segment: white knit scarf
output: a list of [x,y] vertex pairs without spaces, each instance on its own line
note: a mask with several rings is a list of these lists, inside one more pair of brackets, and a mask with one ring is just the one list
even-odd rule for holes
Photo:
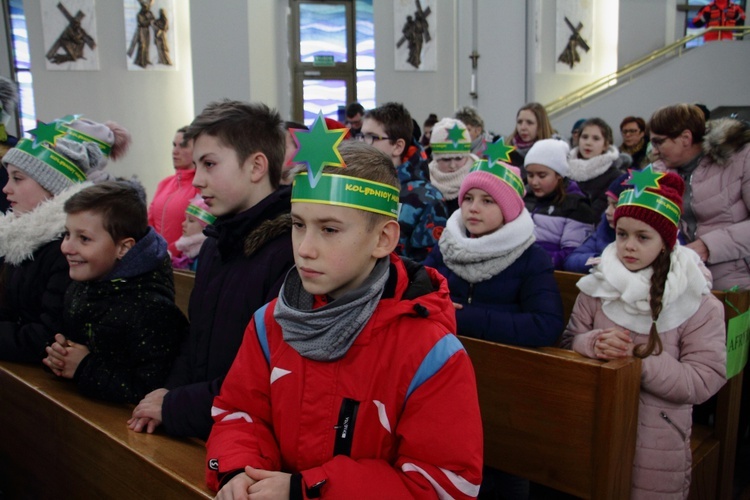
[[577,147],[570,151],[568,156],[569,172],[568,178],[578,182],[583,182],[597,177],[605,172],[609,169],[613,162],[619,158],[619,152],[615,146],[609,146],[607,150],[602,154],[589,159],[578,158],[578,154],[579,148]]
[[460,277],[470,283],[475,283],[487,280],[500,273],[518,259],[522,253],[534,243],[534,224],[528,211],[524,208],[520,215],[513,221],[507,223],[493,233],[476,238],[469,237],[462,219],[460,210],[455,211],[449,218],[445,229],[439,241],[440,249],[446,266]]
[[[653,272],[651,266],[636,272],[629,271],[617,257],[616,244],[612,243],[606,247],[602,254],[600,263],[592,269],[592,273],[578,280],[577,286],[583,292],[602,301],[602,310],[607,317],[621,327],[641,334],[648,334],[652,323],[651,310],[649,302],[651,279]],[[698,310],[703,295],[710,293],[710,285],[701,269],[700,257],[693,251],[677,244],[671,253],[669,270],[662,300],[662,310],[656,323],[657,331],[663,332],[677,327]]]
[[461,184],[463,180],[468,174],[474,162],[478,158],[474,155],[470,155],[464,166],[453,172],[446,173],[439,170],[436,159],[432,160],[429,165],[430,177],[430,183],[441,192],[446,200],[452,200],[457,198],[459,193]]
[[18,265],[30,258],[37,249],[61,236],[64,231],[66,219],[66,214],[63,208],[65,201],[79,191],[91,185],[90,181],[80,184],[74,184],[54,197],[44,201],[31,211],[16,216],[12,211],[0,216],[0,257],[4,257],[6,262],[13,265]]

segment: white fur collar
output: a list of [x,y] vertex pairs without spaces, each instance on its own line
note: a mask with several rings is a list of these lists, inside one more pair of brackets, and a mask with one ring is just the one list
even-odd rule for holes
[[0,256],[4,257],[6,262],[13,265],[18,265],[28,259],[33,257],[33,253],[42,246],[60,237],[64,231],[66,216],[63,207],[66,200],[79,191],[91,185],[90,181],[82,184],[75,184],[54,197],[43,202],[30,212],[17,216],[10,212],[0,216]]
[[[603,250],[600,264],[594,267],[590,274],[580,279],[577,284],[578,288],[587,295],[601,299],[603,313],[619,326],[641,334],[648,334],[652,325],[651,311],[649,302],[650,282],[653,271],[651,267],[635,272],[629,271],[617,257],[615,242]],[[663,308],[655,326],[660,333],[677,327],[693,315],[699,308],[703,295],[710,293],[710,284],[703,273],[698,255],[692,250],[677,244],[671,253],[670,266],[663,296]]]
[[569,172],[568,178],[578,182],[583,182],[597,177],[607,171],[610,167],[619,157],[619,152],[616,147],[610,146],[604,153],[589,159],[578,158],[578,147],[571,150],[568,156]]
[[185,256],[192,259],[196,257],[199,253],[203,243],[208,237],[201,232],[188,236],[181,236],[175,243],[175,247]]
[[471,283],[475,283],[489,279],[498,274],[513,263],[524,251],[534,243],[534,224],[528,211],[524,208],[519,217],[490,234],[477,238],[467,237],[460,210],[455,211],[448,220],[444,231],[439,242],[440,249],[446,266],[462,278]]

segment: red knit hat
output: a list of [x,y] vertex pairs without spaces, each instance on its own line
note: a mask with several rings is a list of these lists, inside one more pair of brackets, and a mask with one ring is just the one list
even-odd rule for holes
[[465,194],[475,187],[488,193],[501,209],[505,222],[511,222],[519,216],[525,207],[523,200],[524,186],[520,174],[520,170],[516,167],[506,163],[498,161],[491,165],[485,160],[480,160],[475,163],[470,172],[464,179],[460,187],[458,201],[463,200]]
[[615,227],[620,217],[630,217],[646,223],[659,233],[663,239],[667,248],[672,249],[676,242],[683,201],[684,183],[682,179],[678,174],[671,172],[654,172],[650,166],[640,172],[632,170],[628,184],[634,188],[627,188],[620,196],[614,215]]

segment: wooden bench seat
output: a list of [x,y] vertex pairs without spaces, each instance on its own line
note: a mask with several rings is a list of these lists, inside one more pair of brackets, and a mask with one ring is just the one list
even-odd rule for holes
[[609,362],[587,359],[574,352],[555,348],[527,349],[488,342],[459,336],[470,356],[476,373],[484,433],[484,461],[486,465],[530,479],[535,482],[583,498],[625,499],[630,497],[631,472],[634,453],[640,379],[640,360],[633,358]]
[[213,498],[212,494],[204,484],[205,444],[199,440],[173,438],[160,434],[153,435],[131,432],[125,424],[132,410],[128,405],[109,404],[89,399],[79,394],[74,384],[46,372],[39,366],[0,362],[0,489],[6,498]]

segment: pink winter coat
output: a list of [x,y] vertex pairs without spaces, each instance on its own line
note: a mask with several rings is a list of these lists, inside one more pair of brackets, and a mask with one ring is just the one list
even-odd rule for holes
[[173,256],[181,254],[174,244],[182,235],[182,224],[185,219],[185,211],[190,202],[200,191],[192,185],[195,174],[195,169],[186,170],[178,169],[175,174],[164,179],[159,183],[148,211],[148,223],[167,241],[169,253]]
[[726,290],[736,285],[743,289],[750,289],[750,130],[738,120],[722,119],[709,122],[709,131],[705,137],[703,147],[706,154],[693,173],[690,181],[693,190],[691,206],[697,220],[696,237],[701,239],[709,249],[708,266],[713,275],[713,288],[719,290]]
[[[692,422],[692,405],[702,403],[718,391],[725,382],[726,364],[724,309],[720,301],[712,295],[704,295],[697,312],[677,328],[660,333],[664,351],[658,355],[652,355],[643,359],[637,437],[632,483],[632,498],[677,499],[687,497],[690,483],[691,461],[690,438]],[[594,344],[601,330],[616,326],[603,312],[601,300],[579,293],[568,325],[563,335],[562,346],[576,351],[590,358],[595,358]],[[630,333],[636,344],[646,343],[649,336]]]

